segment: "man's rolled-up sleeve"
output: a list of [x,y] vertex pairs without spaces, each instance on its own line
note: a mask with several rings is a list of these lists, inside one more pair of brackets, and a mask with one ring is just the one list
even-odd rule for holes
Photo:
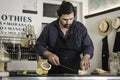
[[94,49],[93,43],[90,37],[87,32],[87,30],[86,28],[83,32],[83,54],[86,55],[84,54],[88,54],[92,57],[89,58],[92,58],[93,57]]
[[36,41],[36,45],[35,46],[37,54],[41,56],[47,49],[46,47],[48,43],[48,33],[47,35],[48,31],[47,27],[45,27]]

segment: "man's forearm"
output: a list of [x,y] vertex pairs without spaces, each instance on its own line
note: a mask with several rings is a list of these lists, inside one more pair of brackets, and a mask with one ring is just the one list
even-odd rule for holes
[[43,54],[43,57],[48,58],[52,53],[50,51],[46,50]]
[[91,56],[89,54],[85,54],[82,59],[89,60]]
[[59,58],[57,55],[49,51],[45,51],[43,54],[44,57],[47,58],[50,63],[57,66],[60,65]]

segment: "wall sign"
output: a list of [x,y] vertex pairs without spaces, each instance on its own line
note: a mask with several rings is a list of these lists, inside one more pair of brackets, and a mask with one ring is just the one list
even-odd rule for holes
[[37,0],[24,0],[23,7],[23,13],[26,13],[37,14]]
[[30,16],[26,16],[12,15],[11,15],[4,14],[0,15],[0,36],[7,37],[24,37],[26,32],[25,31],[26,27],[27,27],[31,26],[32,18]]

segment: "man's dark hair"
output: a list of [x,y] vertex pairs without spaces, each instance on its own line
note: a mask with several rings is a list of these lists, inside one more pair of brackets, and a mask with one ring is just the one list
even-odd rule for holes
[[74,6],[73,7],[72,3],[64,1],[63,1],[58,10],[57,9],[57,13],[59,17],[63,15],[61,14],[69,14],[73,12],[74,12],[74,17],[76,14],[76,12]]

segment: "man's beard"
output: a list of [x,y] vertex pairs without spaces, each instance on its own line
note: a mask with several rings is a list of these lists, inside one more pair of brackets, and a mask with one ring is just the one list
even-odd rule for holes
[[65,28],[68,28],[72,25],[70,24],[66,24],[62,26]]

